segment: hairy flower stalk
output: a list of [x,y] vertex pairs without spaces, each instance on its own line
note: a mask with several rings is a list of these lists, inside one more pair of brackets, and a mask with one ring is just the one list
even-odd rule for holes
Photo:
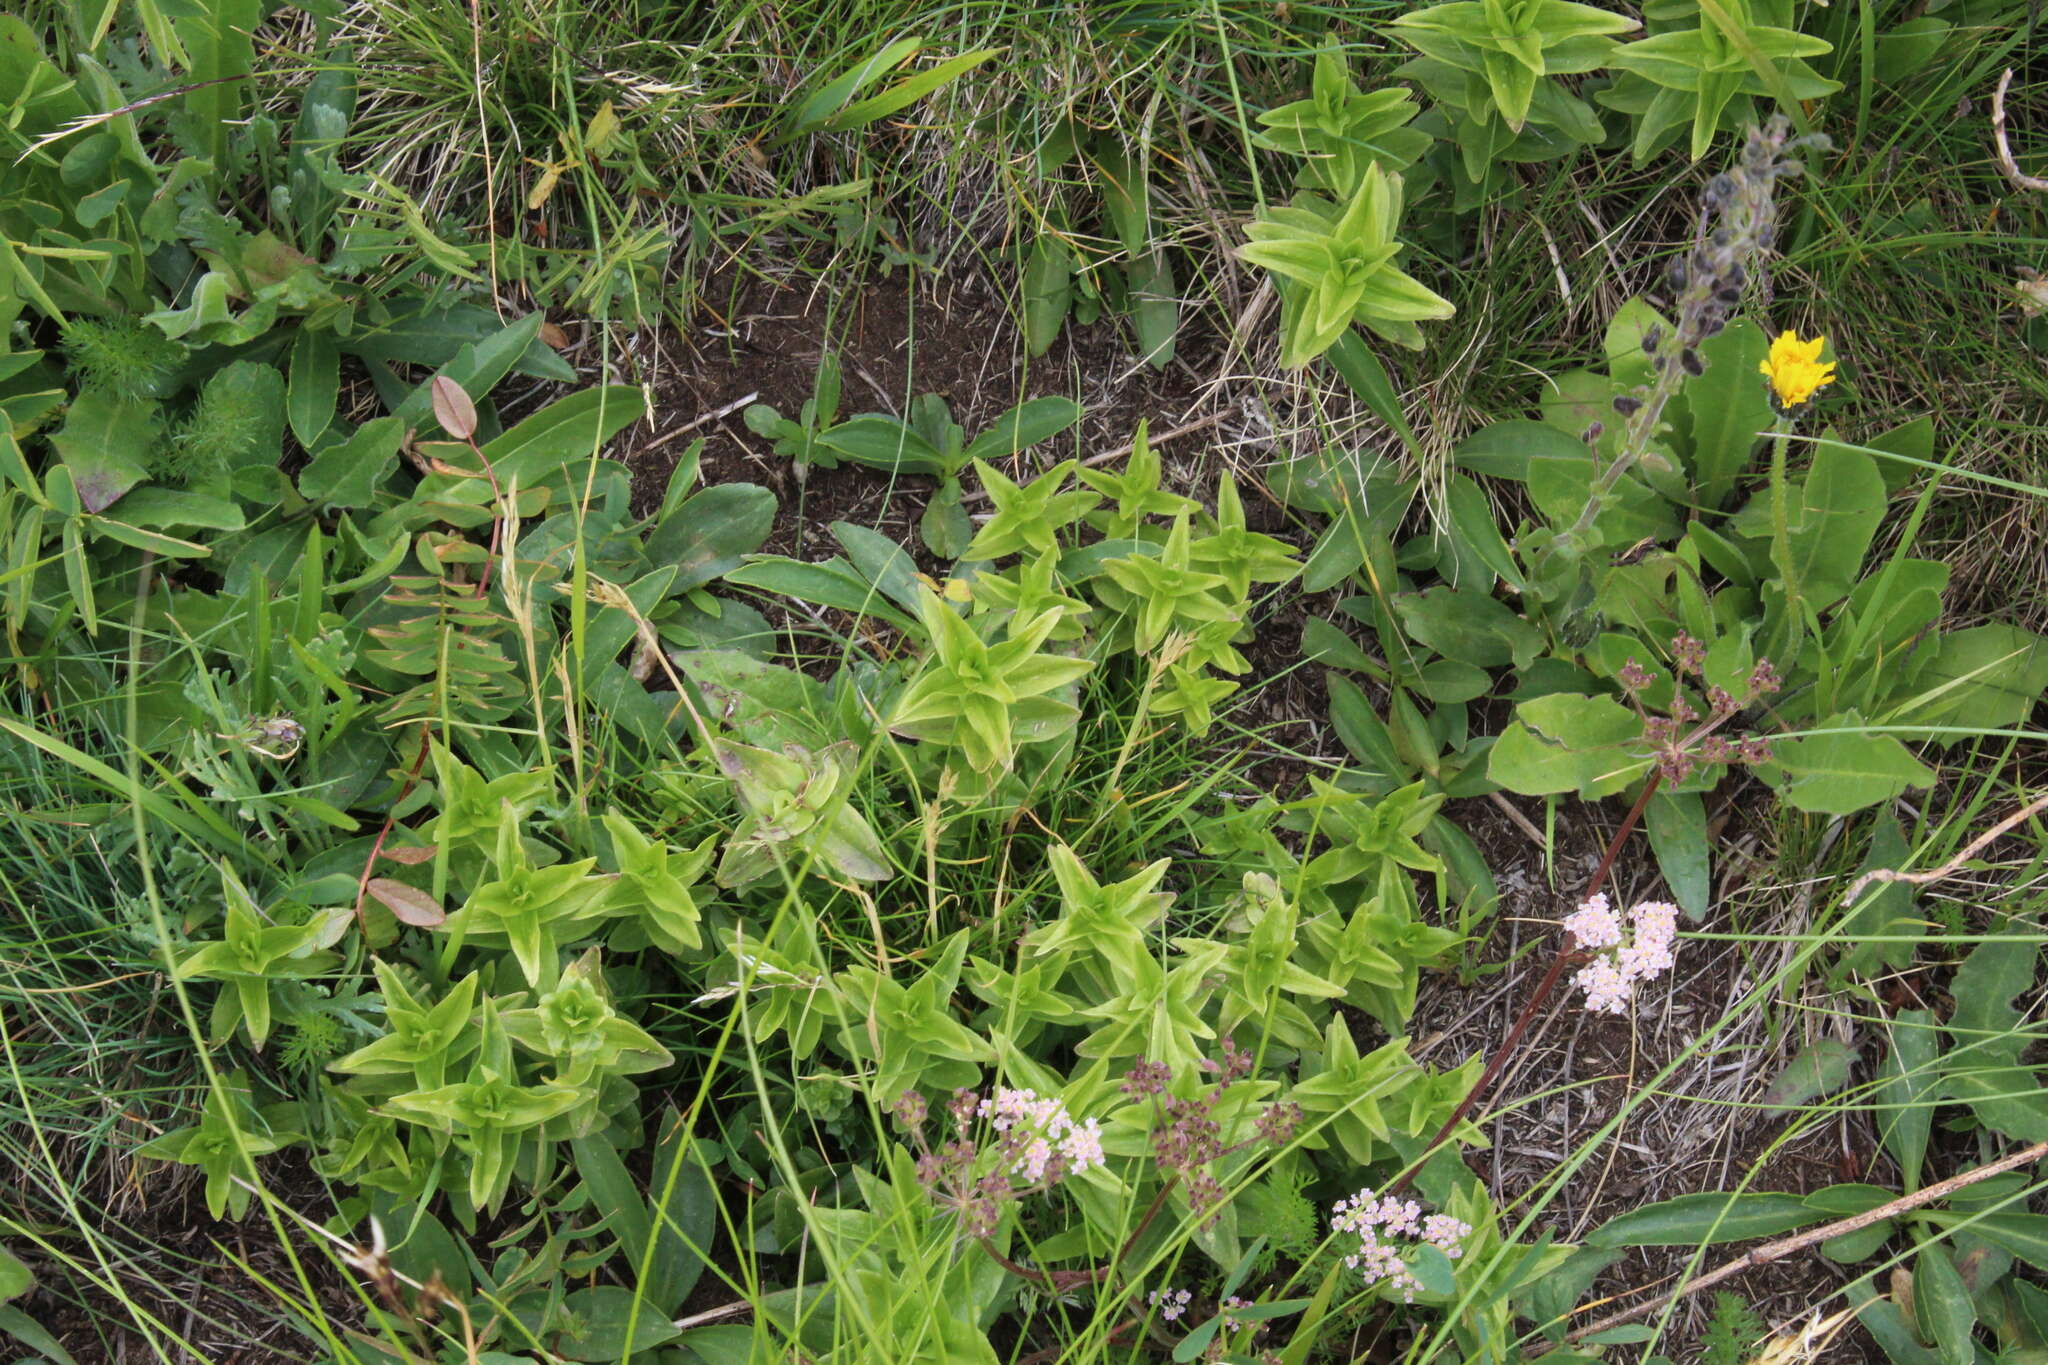
[[1613,399],[1614,410],[1627,423],[1615,457],[1596,477],[1587,503],[1576,521],[1553,541],[1552,552],[1576,553],[1600,514],[1611,504],[1621,479],[1637,464],[1649,457],[1667,405],[1687,377],[1703,375],[1706,363],[1698,347],[1723,329],[1761,273],[1760,265],[1775,243],[1777,228],[1776,181],[1803,172],[1801,164],[1786,155],[1807,140],[1790,140],[1790,124],[1779,116],[1762,129],[1752,128],[1735,167],[1714,177],[1702,194],[1695,241],[1688,254],[1669,265],[1662,281],[1674,318],[1672,329],[1652,328],[1642,340],[1654,370],[1649,384]]

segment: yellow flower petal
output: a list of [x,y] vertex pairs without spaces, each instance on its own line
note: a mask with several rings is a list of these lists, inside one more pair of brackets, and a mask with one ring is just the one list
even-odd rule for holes
[[1834,380],[1835,362],[1823,362],[1819,359],[1827,343],[1824,334],[1804,342],[1789,328],[1772,342],[1767,359],[1759,363],[1759,370],[1769,381],[1779,407],[1783,409],[1795,408],[1809,401],[1816,392]]

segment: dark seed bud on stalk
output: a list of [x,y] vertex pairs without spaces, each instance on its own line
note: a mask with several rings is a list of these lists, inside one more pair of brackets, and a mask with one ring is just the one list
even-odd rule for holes
[[1653,326],[1644,333],[1641,344],[1643,352],[1654,355],[1661,343],[1662,337],[1661,328]]
[[1702,321],[1699,331],[1701,340],[1714,336],[1724,329],[1726,322],[1725,318],[1715,315],[1706,318]]
[[1582,434],[1582,442],[1587,445],[1593,445],[1600,440],[1605,430],[1603,423],[1596,421],[1590,424]]
[[1689,348],[1681,352],[1680,359],[1680,364],[1687,374],[1696,377],[1702,375],[1705,367],[1696,351]]
[[1732,305],[1740,302],[1743,292],[1738,288],[1726,287],[1724,286],[1716,291],[1714,296],[1717,301]]
[[1626,395],[1616,396],[1612,401],[1612,406],[1617,413],[1625,417],[1633,415],[1643,407],[1643,403],[1637,398]]
[[1668,267],[1666,273],[1666,282],[1674,292],[1685,289],[1689,276],[1684,262],[1675,260]]
[[1732,178],[1724,172],[1716,175],[1709,184],[1709,192],[1721,198],[1726,199],[1734,194],[1736,187]]
[[1691,259],[1691,269],[1694,274],[1702,276],[1711,276],[1714,272],[1714,262],[1703,247],[1695,251]]
[[1724,273],[1721,283],[1726,288],[1739,290],[1747,284],[1747,275],[1744,267],[1740,262],[1736,262]]
[[1731,245],[1733,241],[1733,234],[1728,228],[1722,228],[1715,231],[1711,239],[1713,246],[1720,248],[1725,248]]

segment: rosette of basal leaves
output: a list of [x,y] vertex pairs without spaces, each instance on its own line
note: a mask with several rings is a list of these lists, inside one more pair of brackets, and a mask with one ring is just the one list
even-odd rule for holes
[[695,888],[708,871],[715,848],[715,835],[689,850],[678,849],[659,839],[642,834],[623,814],[611,810],[602,819],[611,837],[618,876],[611,902],[612,913],[625,916],[627,922],[609,931],[608,942],[615,948],[628,951],[651,944],[673,955],[695,950],[701,946],[699,892]]
[[884,849],[869,823],[847,800],[855,783],[858,746],[844,740],[814,751],[789,743],[781,753],[717,738],[712,745],[720,771],[734,784],[744,816],[726,846],[715,877],[720,886],[737,887],[765,878],[786,861],[793,873],[813,858],[824,869],[858,880],[882,880],[892,873]]
[[224,1042],[239,1025],[246,1028],[251,1045],[261,1050],[269,1035],[273,1012],[271,992],[274,983],[323,975],[338,959],[329,949],[345,935],[351,916],[347,908],[339,908],[298,924],[277,924],[261,911],[239,879],[223,864],[221,874],[225,911],[221,940],[198,943],[181,953],[174,972],[179,980],[212,979],[223,983],[210,1018],[213,1041]]
[[1346,1002],[1373,1015],[1391,1030],[1402,1028],[1413,1011],[1421,966],[1434,962],[1459,941],[1457,933],[1424,922],[1411,874],[1429,872],[1437,880],[1438,904],[1444,903],[1444,864],[1416,841],[1446,799],[1417,782],[1376,799],[1311,778],[1312,796],[1286,806],[1285,827],[1328,842],[1298,873],[1284,866],[1277,880],[1294,889],[1303,910],[1295,960],[1316,975],[1344,988]]
[[952,1089],[974,1083],[979,1067],[995,1060],[990,1040],[958,1021],[952,1003],[964,963],[969,934],[961,930],[945,943],[927,969],[900,980],[867,966],[852,966],[839,974],[841,1021],[837,1045],[847,1056],[873,1066],[872,1092],[893,1095],[915,1086]]
[[388,1099],[384,1109],[398,1118],[450,1135],[469,1162],[468,1192],[473,1205],[494,1212],[509,1187],[518,1146],[526,1135],[575,1108],[585,1097],[578,1088],[557,1083],[521,1084],[510,1038],[498,1016],[495,1003],[487,998],[483,1004],[479,1052],[463,1080],[436,1088],[409,1092]]
[[1092,510],[1100,501],[1100,495],[1090,490],[1064,488],[1079,463],[1071,459],[1062,461],[1025,485],[1016,484],[985,460],[976,459],[972,462],[994,510],[966,547],[963,557],[971,561],[990,561],[1029,550],[1044,554],[1057,550],[1057,533]]
[[637,1024],[619,1014],[614,1008],[597,949],[592,947],[565,970],[556,988],[541,995],[534,1006],[505,1011],[501,1021],[507,1035],[520,1046],[556,1063],[556,1083],[580,1089],[594,1097],[602,1080],[658,1069],[673,1060],[670,1052]]
[[[1478,79],[1485,91],[1481,101],[1465,100],[1466,116],[1482,121],[1494,116],[1510,134],[1520,134],[1531,121],[1563,128],[1578,142],[1598,140],[1596,119],[1589,138],[1575,131],[1592,115],[1553,80],[1554,76],[1585,73],[1606,65],[1615,48],[1612,36],[1638,28],[1634,19],[1568,0],[1458,0],[1400,15],[1388,28],[1389,35],[1418,51],[1429,62]],[[1433,86],[1441,72],[1425,68],[1409,72]]]
[[1206,624],[1239,621],[1244,609],[1242,594],[1233,602],[1226,600],[1228,581],[1223,574],[1195,568],[1188,516],[1177,515],[1164,545],[1154,554],[1137,553],[1106,562],[1103,572],[1127,600],[1116,601],[1133,619],[1135,649],[1143,653],[1156,649],[1172,631],[1190,632]]
[[209,1093],[200,1122],[165,1134],[137,1148],[135,1155],[200,1167],[205,1173],[205,1197],[209,1213],[216,1218],[228,1215],[239,1220],[247,1211],[253,1189],[242,1182],[250,1158],[277,1151],[303,1139],[301,1134],[287,1127],[298,1120],[302,1110],[295,1101],[256,1108],[245,1077],[235,1072]]
[[1402,213],[1402,180],[1374,164],[1366,169],[1356,193],[1341,209],[1314,196],[1300,196],[1288,206],[1264,209],[1246,231],[1250,240],[1236,250],[1242,258],[1268,269],[1283,280],[1283,364],[1297,368],[1330,348],[1354,322],[1399,345],[1420,350],[1423,341],[1417,322],[1452,317],[1454,306],[1400,270],[1394,262],[1402,247],[1394,234]]
[[1052,695],[1076,681],[1093,667],[1092,661],[1042,651],[1061,619],[1061,613],[1049,611],[1030,616],[1011,615],[1001,621],[1002,639],[992,642],[980,632],[998,630],[994,614],[966,620],[936,593],[923,590],[917,604],[931,651],[921,670],[897,700],[888,728],[901,737],[955,749],[974,773],[992,776],[1011,767],[1019,745],[1053,739],[1073,727],[1079,713],[1074,703]]
[[547,867],[535,866],[519,834],[516,816],[508,805],[502,813],[493,861],[498,877],[475,888],[461,908],[450,914],[441,927],[458,941],[506,942],[528,983],[541,990],[553,987],[560,971],[559,944],[580,935],[580,925],[600,915],[613,883],[612,877],[594,874],[595,858]]
[[1263,128],[1253,136],[1256,145],[1307,159],[1296,177],[1302,187],[1326,192],[1345,201],[1360,187],[1367,166],[1376,165],[1395,173],[1406,169],[1427,153],[1432,139],[1425,133],[1408,126],[1420,108],[1406,88],[1390,87],[1366,93],[1353,84],[1347,63],[1336,43],[1325,43],[1316,57],[1309,97],[1262,113],[1258,119]]
[[448,989],[439,1001],[429,1005],[413,988],[408,973],[380,960],[372,963],[383,1001],[387,1032],[365,1046],[329,1064],[329,1070],[364,1077],[409,1077],[413,1088],[432,1089],[444,1084],[448,1070],[475,1050],[480,1040],[473,1017],[481,979],[475,971]]
[[1653,156],[1690,125],[1689,155],[1696,161],[1708,151],[1717,132],[1756,121],[1755,96],[1765,96],[1786,104],[1815,99],[1842,89],[1803,60],[1833,51],[1828,41],[1796,31],[1788,0],[1716,0],[1698,7],[1696,23],[1651,35],[1616,49],[1608,64],[1625,75],[1597,98],[1637,120],[1630,151],[1638,164]]

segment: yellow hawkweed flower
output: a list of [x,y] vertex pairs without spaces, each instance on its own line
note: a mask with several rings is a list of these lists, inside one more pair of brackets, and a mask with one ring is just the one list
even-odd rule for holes
[[1768,358],[1760,363],[1759,371],[1768,378],[1779,409],[1788,411],[1804,404],[1822,387],[1834,381],[1835,362],[1821,362],[1820,357],[1826,341],[1825,336],[1818,336],[1810,341],[1802,341],[1794,331],[1788,329],[1772,342]]

